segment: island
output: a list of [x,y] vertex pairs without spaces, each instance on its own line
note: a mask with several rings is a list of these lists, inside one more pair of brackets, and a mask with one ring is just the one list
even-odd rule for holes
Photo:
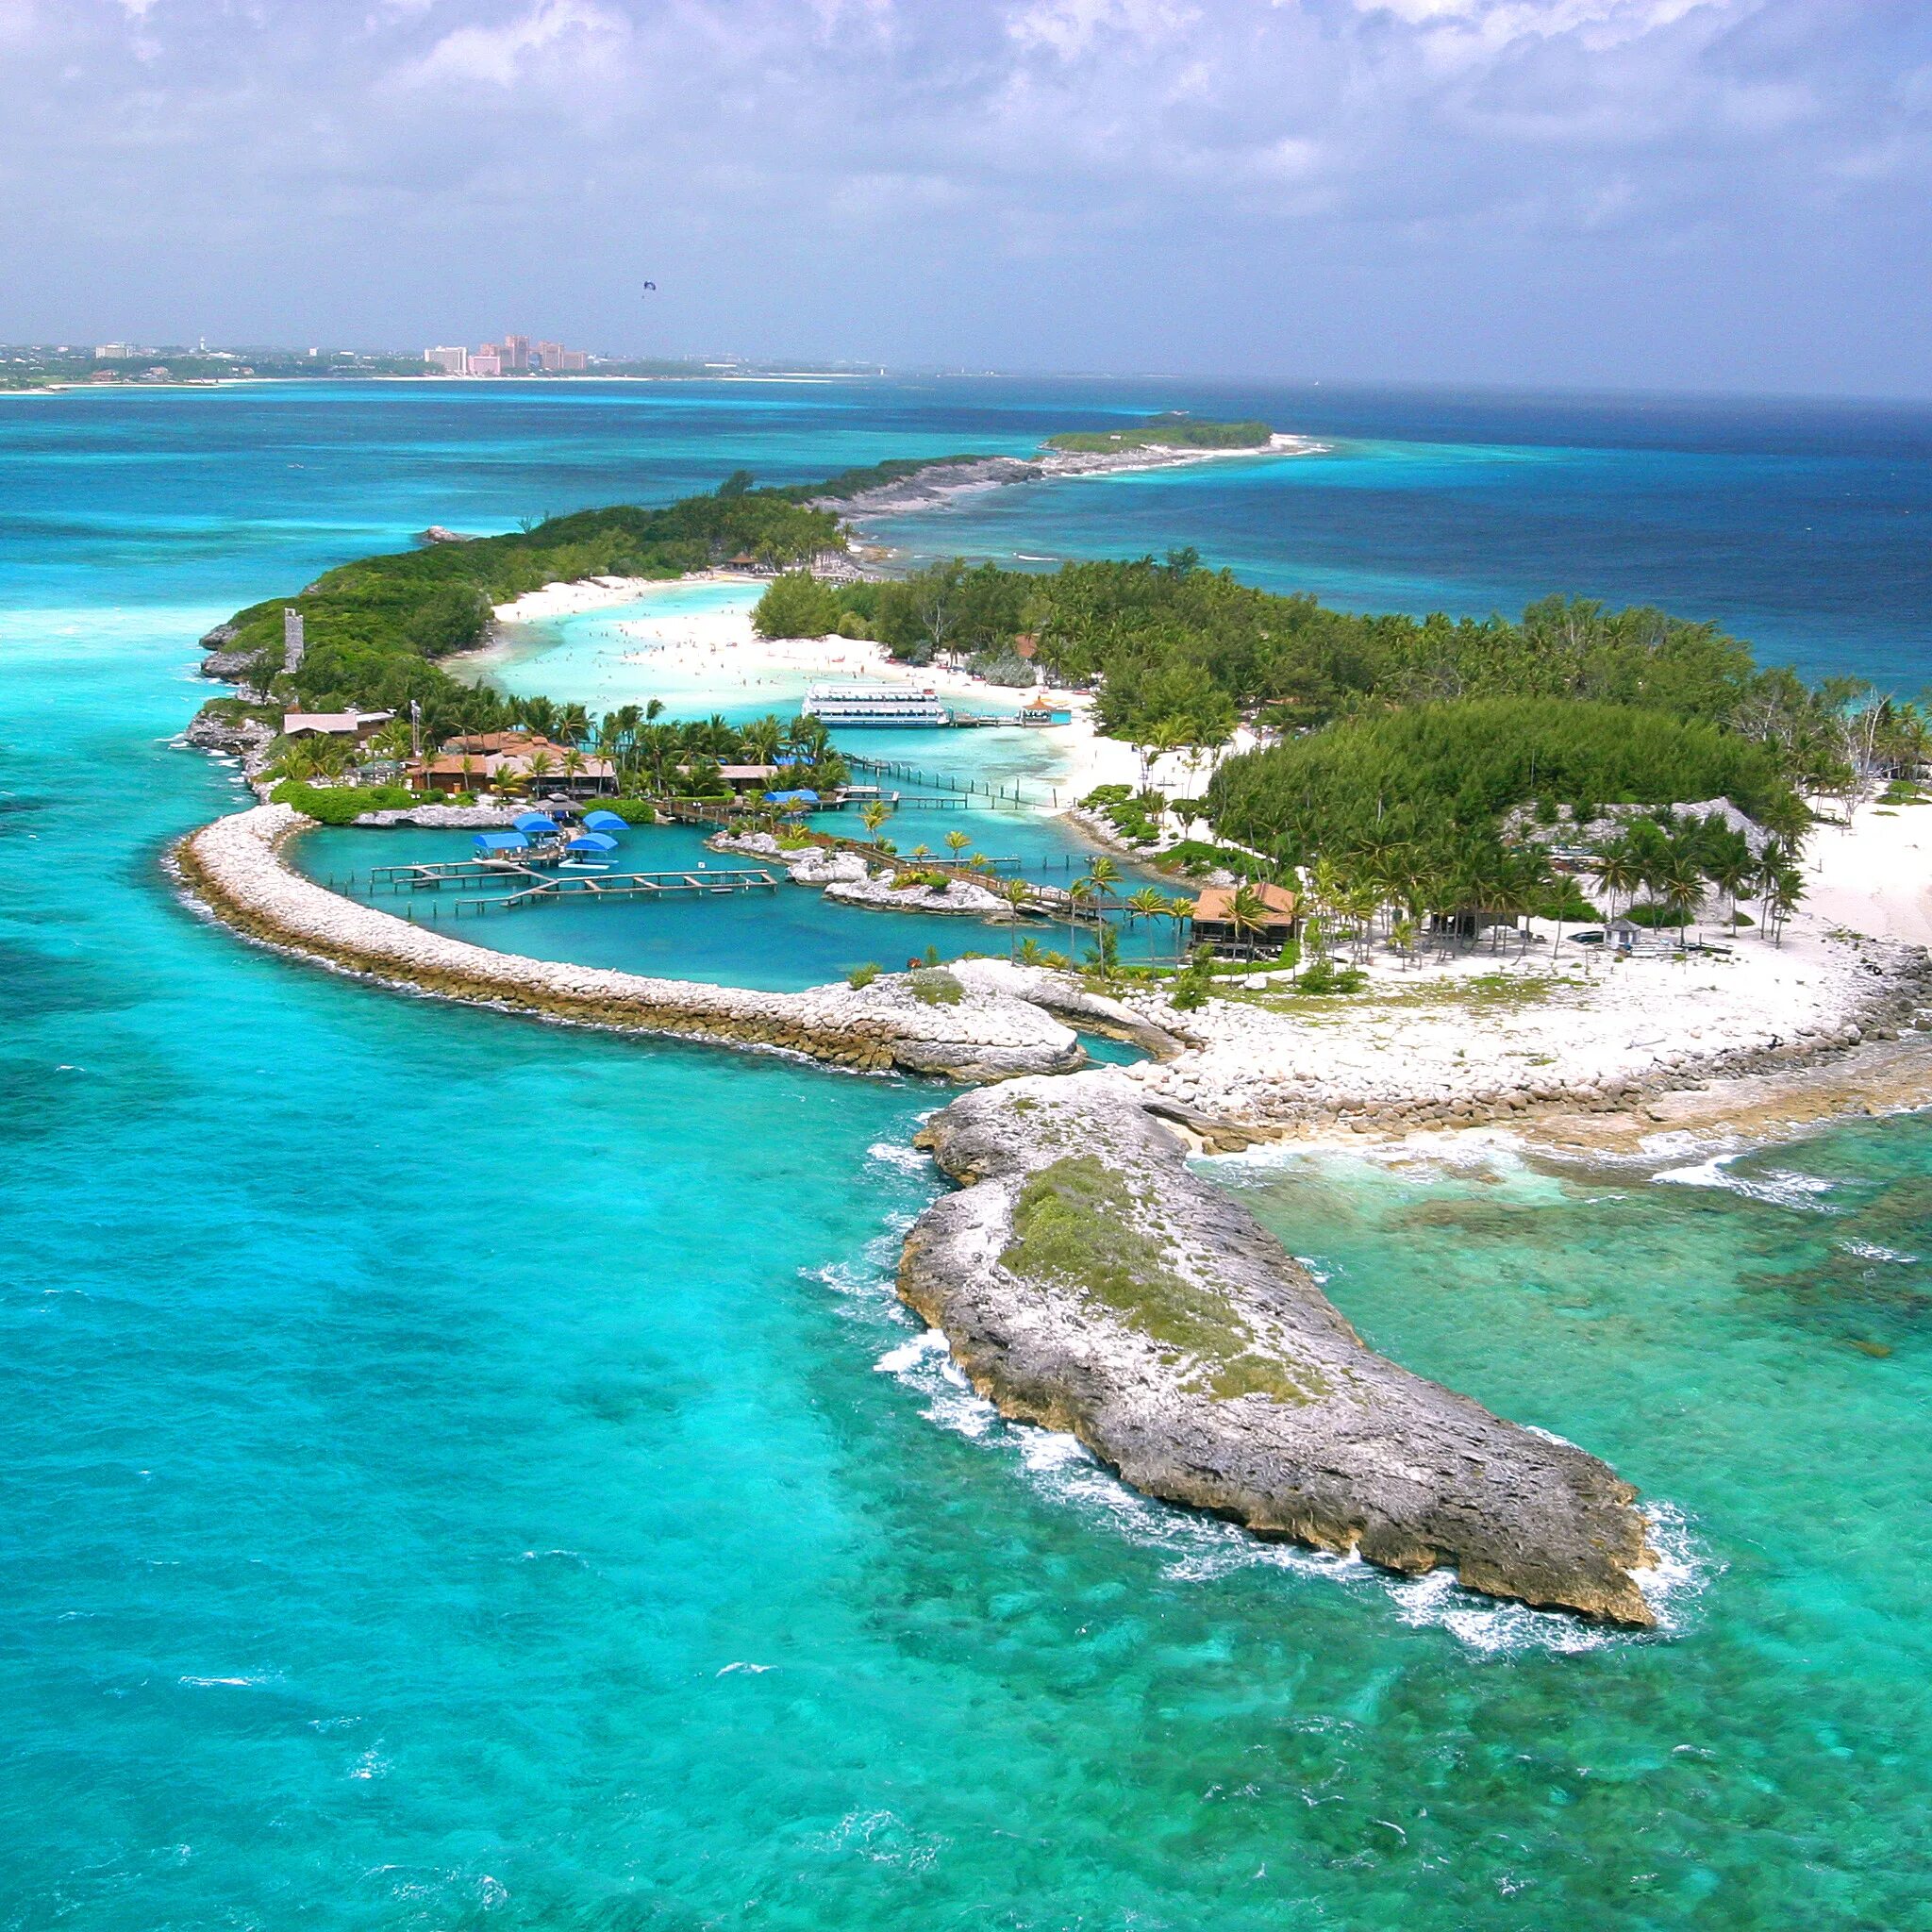
[[[769,489],[741,473],[681,503],[583,511],[515,532],[363,559],[239,613],[208,638],[207,672],[239,687],[203,708],[190,741],[242,757],[262,801],[183,840],[171,860],[190,900],[254,941],[379,983],[548,1017],[973,1083],[921,1132],[958,1191],[936,1201],[908,1235],[899,1287],[980,1390],[1010,1415],[1071,1433],[1147,1492],[1330,1551],[1591,1618],[1642,1626],[1651,1542],[1634,1490],[1585,1450],[1508,1422],[1376,1355],[1294,1260],[1189,1160],[1290,1138],[1419,1143],[1484,1132],[1575,1157],[1636,1153],[1654,1133],[1771,1135],[1846,1112],[1932,1099],[1923,823],[1927,724],[1916,708],[1842,682],[1810,688],[1709,625],[1552,596],[1510,621],[1356,615],[1247,586],[1191,553],[1025,571],[961,560],[889,570],[858,550],[853,515],[1007,458],[964,456]],[[887,800],[866,808],[864,837],[807,823],[802,804],[847,787],[846,758],[810,716],[736,726],[508,695],[458,674],[501,621],[720,572],[759,591],[734,645],[1008,690],[1053,690],[1084,774],[1074,813],[1096,846],[1084,876],[1058,887],[998,877],[969,855],[898,851]],[[628,824],[699,821],[718,850],[878,917],[947,909],[1000,937],[975,954],[790,995],[552,964],[432,933],[301,876],[289,845],[311,823],[507,824],[534,800],[566,817],[593,804]],[[1101,451],[1049,449],[1035,463],[1113,464],[1218,454],[1158,441]],[[1126,1067],[1091,1065],[1078,1034],[1135,1040],[1150,1057]],[[1123,932],[1170,937],[1123,958]],[[1167,882],[1129,891],[1122,862]]]

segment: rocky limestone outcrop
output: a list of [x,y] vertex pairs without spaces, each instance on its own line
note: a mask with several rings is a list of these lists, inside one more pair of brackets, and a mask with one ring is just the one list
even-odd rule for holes
[[1189,1042],[1175,1028],[1164,1027],[1118,1000],[1093,991],[1074,974],[989,958],[955,961],[950,969],[966,985],[989,991],[1003,992],[1042,1008],[1082,1029],[1139,1044],[1159,1058],[1170,1058],[1184,1051]]
[[932,1206],[908,1234],[898,1277],[902,1297],[941,1331],[971,1381],[1008,1415],[1073,1433],[1134,1486],[1155,1496],[1232,1518],[1263,1536],[1290,1539],[1415,1574],[1447,1564],[1471,1590],[1634,1626],[1654,1623],[1635,1574],[1654,1561],[1633,1489],[1584,1450],[1497,1418],[1473,1400],[1412,1374],[1375,1354],[1235,1197],[1191,1174],[1180,1142],[1137,1106],[1131,1085],[1108,1070],[1057,1081],[1025,1080],[966,1095],[934,1116],[919,1137],[963,1189]]
[[179,842],[172,854],[175,874],[190,897],[231,926],[281,949],[425,991],[597,1025],[778,1048],[863,1072],[897,1070],[978,1080],[1074,1070],[1085,1058],[1074,1032],[1041,1009],[1007,995],[929,984],[930,975],[887,975],[859,990],[840,986],[786,993],[686,982],[529,958],[472,944],[331,892],[291,869],[280,849],[291,836],[313,823],[286,806],[263,806],[215,821]]
[[205,654],[198,669],[198,675],[210,680],[233,683],[245,679],[255,664],[258,654],[252,651],[236,651],[228,648],[237,634],[236,626],[225,622],[213,627],[199,640],[200,645]]
[[229,719],[205,709],[192,721],[183,735],[185,742],[197,749],[242,758],[252,768],[254,760],[275,740],[275,730],[265,722],[255,718]]
[[718,833],[707,841],[710,849],[773,858],[784,865],[792,883],[824,890],[828,900],[867,908],[964,915],[997,921],[1011,918],[1011,903],[977,879],[957,873],[939,886],[919,882],[901,884],[895,868],[870,860],[864,854],[841,846],[783,847],[771,833]]

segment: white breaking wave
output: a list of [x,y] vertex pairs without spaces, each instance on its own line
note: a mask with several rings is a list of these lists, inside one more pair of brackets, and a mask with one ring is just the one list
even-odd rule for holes
[[1822,1199],[1838,1185],[1824,1177],[1774,1168],[1748,1177],[1731,1173],[1729,1163],[1737,1155],[1724,1155],[1691,1165],[1660,1171],[1652,1176],[1655,1181],[1678,1185],[1717,1189],[1769,1205],[1819,1213],[1838,1213],[1840,1209]]
[[1173,1583],[1208,1583],[1244,1569],[1266,1568],[1383,1593],[1405,1624],[1441,1628],[1471,1650],[1492,1656],[1524,1652],[1579,1653],[1678,1633],[1709,1568],[1675,1506],[1658,1503],[1644,1511],[1659,1563],[1636,1578],[1658,1624],[1657,1634],[1625,1631],[1466,1591],[1448,1569],[1412,1579],[1373,1566],[1359,1557],[1258,1540],[1238,1525],[1159,1502],[1127,1486],[1073,1436],[1004,1418],[992,1403],[976,1394],[954,1362],[940,1330],[927,1329],[883,1353],[874,1364],[924,1399],[923,1415],[962,1438],[1012,1459],[1017,1471],[1040,1495],[1090,1515],[1132,1543],[1169,1554],[1162,1574]]
[[867,1151],[869,1158],[893,1169],[924,1174],[932,1172],[932,1156],[908,1142],[892,1141],[880,1141],[870,1146]]
[[1835,1243],[1841,1251],[1859,1258],[1876,1261],[1908,1265],[1916,1263],[1920,1257],[1916,1255],[1892,1250],[1882,1245],[1848,1239]]

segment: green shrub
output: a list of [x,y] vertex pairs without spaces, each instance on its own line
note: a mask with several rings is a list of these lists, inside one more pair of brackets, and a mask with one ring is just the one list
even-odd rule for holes
[[929,1006],[958,1006],[964,997],[964,986],[956,975],[940,968],[928,967],[912,974],[910,983],[913,993],[921,1002]]
[[1641,903],[1626,908],[1622,915],[1633,924],[1649,929],[1676,929],[1679,925],[1693,923],[1688,918],[1682,918],[1671,908],[1661,904]]
[[861,990],[870,985],[879,977],[882,968],[876,961],[869,961],[852,970],[847,976],[847,985],[854,990]]
[[[324,824],[337,827],[350,824],[364,812],[385,808],[376,802],[376,791],[352,787],[319,788],[296,780],[285,780],[275,788],[271,795],[273,802],[288,805]],[[417,802],[404,794],[408,803]]]
[[1348,994],[1360,991],[1366,982],[1366,974],[1358,968],[1352,966],[1339,966],[1330,958],[1323,956],[1311,962],[1299,975],[1295,982],[1295,991],[1311,995]]
[[807,571],[788,572],[774,578],[760,598],[753,612],[753,626],[759,636],[770,638],[819,637],[838,631],[843,614],[836,592]]
[[1209,996],[1215,962],[1210,950],[1203,946],[1194,952],[1188,964],[1175,974],[1170,992],[1171,1003],[1180,1011],[1195,1010],[1206,1005]]
[[1108,807],[1127,803],[1133,796],[1134,787],[1123,784],[1108,784],[1094,788],[1080,801],[1082,808],[1092,810],[1102,810]]
[[1215,870],[1225,870],[1249,880],[1273,880],[1277,869],[1269,862],[1239,850],[1196,840],[1185,840],[1170,848],[1162,857],[1162,864],[1172,865],[1191,875],[1197,876]]

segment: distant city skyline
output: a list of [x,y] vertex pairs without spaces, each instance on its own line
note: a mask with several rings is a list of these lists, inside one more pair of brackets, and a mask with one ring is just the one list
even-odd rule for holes
[[1921,313],[1932,224],[1932,7],[1886,0],[991,0],[942,8],[878,0],[0,0],[0,149],[20,182],[0,243],[0,334],[18,341],[480,344],[450,318],[545,312],[549,336],[619,357],[744,358],[932,368],[1928,396],[1932,358]]

